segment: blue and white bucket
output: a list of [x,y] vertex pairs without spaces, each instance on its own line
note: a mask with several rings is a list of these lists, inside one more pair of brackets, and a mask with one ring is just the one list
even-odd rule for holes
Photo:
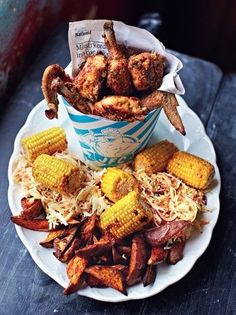
[[147,144],[152,134],[160,114],[161,108],[159,108],[149,113],[146,117],[144,121],[126,122],[128,121],[113,121],[102,117],[91,115],[87,115],[80,112],[72,106],[62,97],[62,101],[67,111],[74,128],[80,146],[82,150],[84,160],[86,164],[102,167],[114,166],[131,161],[136,153],[142,150]]

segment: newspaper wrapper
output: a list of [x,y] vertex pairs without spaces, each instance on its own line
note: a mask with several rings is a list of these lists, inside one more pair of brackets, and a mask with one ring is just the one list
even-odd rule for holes
[[[147,115],[144,121],[129,122],[125,121],[113,121],[102,117],[91,115],[86,115],[73,108],[65,99],[61,99],[66,108],[78,138],[78,142],[83,152],[84,161],[89,164],[104,167],[113,166],[133,160],[133,156],[144,148],[150,138],[158,120],[161,108],[153,111]],[[182,63],[177,57],[165,51],[163,44],[151,34],[145,30],[131,26],[126,25],[122,22],[114,21],[114,26],[117,42],[131,48],[135,48],[141,51],[148,51],[157,52],[166,57],[165,72],[160,90],[178,94],[184,94],[184,88],[177,72],[182,68]],[[107,49],[104,43],[103,34],[103,26],[106,20],[85,20],[70,23],[69,28],[69,44],[72,64],[68,66],[66,70],[69,74],[74,75],[82,63],[86,60],[87,56],[98,52],[102,52],[107,55]]]

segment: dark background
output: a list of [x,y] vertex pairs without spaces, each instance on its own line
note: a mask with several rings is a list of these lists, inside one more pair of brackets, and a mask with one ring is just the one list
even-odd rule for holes
[[[67,25],[69,21],[79,20],[89,18],[103,18],[120,20],[133,25],[138,25],[146,13],[160,12],[161,26],[152,31],[164,44],[168,48],[216,63],[226,73],[236,71],[236,0],[218,0],[178,1],[164,0],[126,1],[88,0],[84,1],[70,0],[47,1],[25,0],[18,1],[4,0],[0,6],[0,17],[2,12],[0,23],[0,63],[0,101],[6,101],[11,96],[12,92],[26,70],[31,64],[37,55],[40,48],[60,24]],[[4,43],[11,36],[10,44],[5,48]],[[4,23],[8,20],[12,23],[4,28]],[[68,49],[68,47],[61,47],[58,49]]]

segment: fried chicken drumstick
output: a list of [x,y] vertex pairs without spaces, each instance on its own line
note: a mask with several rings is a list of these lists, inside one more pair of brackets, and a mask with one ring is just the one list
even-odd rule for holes
[[109,53],[108,60],[108,66],[107,85],[112,91],[116,95],[120,95],[124,96],[131,95],[132,91],[132,86],[131,77],[130,73],[128,69],[128,61],[120,48],[117,43],[113,27],[113,22],[109,21],[104,24],[104,41]]

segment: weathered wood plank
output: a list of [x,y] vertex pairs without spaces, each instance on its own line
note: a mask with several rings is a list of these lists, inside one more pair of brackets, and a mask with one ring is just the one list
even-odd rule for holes
[[221,83],[223,75],[221,70],[216,65],[206,61],[196,58],[189,58],[189,56],[176,52],[171,52],[174,54],[182,61],[183,65],[183,69],[181,69],[179,73],[183,83],[185,87],[186,92],[183,97],[186,101],[189,106],[196,112],[201,119],[204,125],[207,121],[216,97],[217,92]]

